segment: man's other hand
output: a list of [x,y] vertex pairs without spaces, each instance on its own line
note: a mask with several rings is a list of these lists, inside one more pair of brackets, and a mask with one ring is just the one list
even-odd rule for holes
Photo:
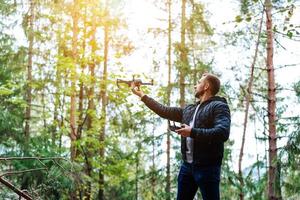
[[145,95],[141,89],[140,91],[140,85],[139,85],[133,81],[131,84],[131,89],[133,93],[141,98]]
[[191,134],[191,129],[193,129],[189,126],[185,124],[183,124],[181,129],[175,130],[177,133],[184,137],[189,137]]

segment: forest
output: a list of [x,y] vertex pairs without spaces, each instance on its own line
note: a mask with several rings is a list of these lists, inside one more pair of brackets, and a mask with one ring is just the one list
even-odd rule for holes
[[[155,114],[135,95],[124,81],[140,80],[151,84],[140,86],[145,93],[164,105],[182,108],[195,102],[194,87],[203,74],[207,72],[217,75],[221,81],[221,88],[218,95],[226,98],[231,112],[231,129],[229,138],[226,142],[221,170],[220,195],[222,200],[282,200],[300,200],[300,12],[300,0],[234,0],[228,1],[188,0],[0,0],[0,199],[91,200],[144,200],[177,199],[177,178],[182,160],[180,150],[180,135],[168,130],[168,121]],[[194,199],[202,199],[199,189]]]

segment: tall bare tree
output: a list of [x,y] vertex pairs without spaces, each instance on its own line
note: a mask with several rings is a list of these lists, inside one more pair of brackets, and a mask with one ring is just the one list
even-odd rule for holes
[[276,92],[275,81],[273,61],[273,56],[274,50],[273,44],[274,38],[273,38],[272,15],[272,4],[271,0],[266,0],[265,3],[266,22],[267,38],[267,55],[266,64],[268,76],[268,114],[269,136],[269,160],[268,183],[268,200],[274,200],[279,199],[277,196],[275,187],[277,167],[277,149],[276,138],[276,115],[275,111],[276,107]]
[[[89,62],[89,67],[90,79],[91,81],[89,86],[88,95],[88,102],[87,123],[87,129],[88,137],[92,137],[91,133],[90,133],[93,128],[93,124],[95,120],[95,114],[94,116],[95,106],[94,100],[95,90],[95,72],[96,62],[95,57],[97,45],[96,34],[96,13],[95,9],[92,9],[91,26],[91,38],[90,42],[91,48],[91,62]],[[86,175],[90,177],[92,180],[92,176],[93,166],[90,157],[93,157],[92,146],[88,141],[85,153],[85,171]],[[86,192],[86,198],[87,200],[91,199],[92,182],[91,184],[90,180],[87,184]]]
[[155,127],[153,124],[152,131],[152,164],[151,181],[151,190],[152,194],[151,199],[153,200],[155,199],[155,195],[156,179],[156,175],[155,171],[156,167],[155,162],[156,157],[155,154]]
[[30,0],[29,3],[28,26],[27,30],[28,38],[29,45],[28,43],[28,56],[27,71],[27,75],[26,96],[26,101],[27,105],[25,111],[25,131],[24,129],[25,137],[25,150],[27,150],[27,146],[29,141],[30,135],[30,128],[31,112],[32,106],[31,108],[32,100],[32,74],[33,58],[33,54],[34,34],[34,29],[35,9],[35,2],[34,0]]
[[185,104],[185,81],[186,71],[188,63],[187,54],[187,50],[185,42],[186,32],[186,0],[182,0],[181,11],[181,32],[180,51],[180,59],[179,78],[180,97],[179,103],[182,108]]
[[254,56],[253,59],[250,70],[250,76],[246,92],[246,96],[244,119],[243,127],[243,131],[241,147],[239,156],[238,169],[240,185],[241,190],[239,195],[240,199],[241,200],[245,199],[244,198],[244,193],[242,189],[244,188],[244,182],[242,172],[242,163],[244,152],[245,139],[248,121],[249,110],[250,102],[252,95],[252,89],[254,77],[254,69],[257,58],[258,53],[258,49],[260,42],[261,33],[263,21],[263,14],[262,16],[259,27],[257,39],[256,43]]
[[77,134],[76,113],[76,69],[77,61],[76,63],[77,57],[77,53],[78,55],[77,49],[78,43],[77,45],[78,35],[78,30],[79,32],[78,25],[79,17],[78,4],[79,4],[78,0],[74,0],[73,2],[72,19],[72,34],[73,32],[72,39],[72,56],[73,66],[71,70],[71,100],[70,105],[71,103],[70,114],[70,128],[71,148],[71,160],[74,160],[76,156],[76,148],[74,142],[77,138]]
[[[99,152],[101,161],[102,160],[104,160],[105,153],[105,149],[104,144],[106,132],[105,131],[106,118],[107,112],[106,114],[107,98],[107,81],[108,75],[107,71],[108,59],[108,55],[109,35],[109,25],[107,3],[106,1],[105,9],[105,13],[106,19],[104,23],[104,59],[103,66],[102,81],[100,94],[102,107],[101,110],[101,127],[99,140],[100,144],[100,150]],[[99,169],[99,198],[100,200],[104,200],[104,176],[103,169]]]
[[[82,135],[83,127],[85,123],[87,116],[86,117],[82,116],[84,115],[84,98],[85,88],[85,84],[82,78],[80,78],[79,81],[80,81],[79,86],[79,94],[78,113],[79,111],[78,123],[77,138],[80,139]],[[82,52],[80,64],[81,68],[81,75],[84,75],[84,72],[86,65],[85,59],[86,55],[87,29],[88,29],[87,14],[88,7],[86,6],[84,7],[83,20],[83,34],[81,46]]]
[[[170,106],[171,91],[172,87],[171,82],[171,74],[172,62],[171,58],[172,46],[172,37],[171,39],[172,33],[172,19],[171,12],[172,0],[168,0],[168,62],[168,77],[167,96],[167,105]],[[166,185],[166,199],[169,200],[171,199],[171,188],[170,169],[170,155],[171,143],[170,132],[168,129],[167,134],[167,166]]]

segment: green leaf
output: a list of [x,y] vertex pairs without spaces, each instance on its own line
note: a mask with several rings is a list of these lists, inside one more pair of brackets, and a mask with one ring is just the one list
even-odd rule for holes
[[235,21],[238,23],[239,23],[244,20],[243,19],[240,15],[239,15],[235,17]]
[[252,18],[250,17],[252,16],[248,16],[246,19],[247,22],[250,22]]
[[11,94],[14,92],[12,90],[2,87],[0,87],[0,96],[4,96],[5,95],[6,96]]
[[290,31],[289,32],[288,30],[287,35],[290,39],[293,37],[293,33]]

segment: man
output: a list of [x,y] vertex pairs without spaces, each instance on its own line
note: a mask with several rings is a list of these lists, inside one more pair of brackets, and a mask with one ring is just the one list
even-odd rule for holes
[[216,95],[220,88],[220,80],[215,75],[205,72],[195,87],[195,97],[201,100],[194,104],[186,106],[185,108],[173,107],[167,107],[157,102],[143,93],[135,83],[131,84],[133,93],[140,97],[147,107],[163,118],[182,123],[182,127],[175,131],[181,135],[181,151],[183,160],[178,177],[178,187],[177,200],[192,200],[194,197],[199,186],[203,200],[220,200],[219,188],[221,167],[224,149],[224,142],[229,138],[231,118],[229,108],[225,99]]

